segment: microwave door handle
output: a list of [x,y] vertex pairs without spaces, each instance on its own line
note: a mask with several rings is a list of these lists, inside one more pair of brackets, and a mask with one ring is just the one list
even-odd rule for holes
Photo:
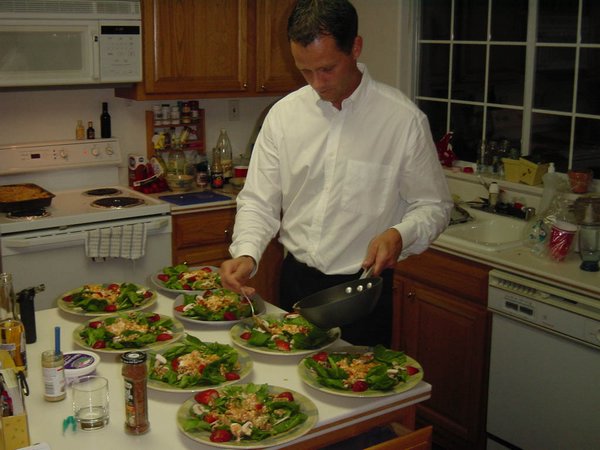
[[92,76],[94,80],[100,80],[100,47],[99,36],[97,32],[92,32],[92,72],[93,70]]

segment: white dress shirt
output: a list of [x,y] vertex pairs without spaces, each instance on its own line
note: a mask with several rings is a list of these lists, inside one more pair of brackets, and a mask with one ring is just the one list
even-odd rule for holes
[[279,230],[282,245],[300,261],[327,274],[347,274],[357,272],[366,254],[370,240],[392,226],[402,235],[403,247],[400,259],[424,251],[447,226],[452,205],[447,183],[437,156],[426,116],[400,91],[371,79],[364,65],[358,64],[363,76],[359,86],[351,96],[343,101],[341,110],[322,100],[310,86],[303,87],[277,102],[266,117],[254,147],[244,188],[237,197],[237,212],[230,254],[234,257],[248,255],[259,261],[263,251]]

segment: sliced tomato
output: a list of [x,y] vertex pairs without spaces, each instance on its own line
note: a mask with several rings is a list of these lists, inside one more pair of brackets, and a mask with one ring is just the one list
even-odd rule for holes
[[251,338],[251,332],[247,331],[243,333],[240,336],[241,339],[248,340]]
[[170,279],[169,275],[165,274],[158,274],[157,277],[160,281],[166,282]]
[[153,294],[152,291],[146,290],[148,291],[144,291],[143,296],[144,298],[148,298],[152,297]]
[[92,346],[92,348],[97,349],[105,348],[106,346],[106,344],[104,340],[97,340]]
[[179,312],[184,312],[184,309],[186,305],[182,305],[184,304],[176,306],[175,307],[174,309]]
[[278,350],[290,352],[288,351],[291,351],[291,347],[289,342],[284,341],[280,339],[276,339],[275,342],[275,344]]
[[115,304],[110,304],[106,306],[105,305],[104,311],[109,312],[113,312],[117,311],[117,305]]
[[172,335],[168,333],[162,333],[158,335],[157,334],[156,340],[159,341],[166,341],[172,339]]
[[222,429],[217,429],[212,432],[210,436],[210,440],[213,442],[229,442],[232,438],[232,434],[230,431]]
[[208,267],[202,267],[201,270],[202,270],[209,273],[213,272],[212,268]]
[[180,364],[179,358],[174,358],[171,362],[171,366],[173,370],[177,371]]
[[192,283],[196,281],[197,279],[197,277],[196,276],[192,276],[188,278],[187,281]]
[[68,295],[64,297],[63,296],[63,301],[67,302],[71,302],[73,301],[73,297],[72,295]]
[[198,366],[198,370],[200,374],[202,374],[206,367],[206,365],[204,364],[199,364]]
[[210,413],[206,413],[203,417],[203,420],[208,423],[212,423],[218,420],[218,416],[214,414]]
[[160,314],[156,313],[148,317],[147,318],[148,322],[153,323],[159,321],[161,318]]
[[327,361],[328,357],[328,353],[324,351],[322,351],[312,355],[312,359],[318,362],[323,362]]
[[196,394],[195,394],[194,398],[197,402],[202,404],[211,405],[213,404],[215,399],[219,397],[220,395],[217,390],[213,389],[206,389],[208,390],[201,391]]
[[368,389],[368,385],[366,381],[360,380],[354,382],[351,388],[353,392],[362,392],[367,390]]
[[419,373],[419,369],[415,367],[411,366],[406,366],[407,374],[410,376],[414,375],[417,373]]
[[107,286],[107,289],[112,291],[116,291],[120,289],[120,286],[118,284],[112,283]]
[[288,391],[284,391],[274,397],[276,398],[282,399],[286,399],[291,402],[295,401],[294,400],[294,397],[292,393]]
[[182,289],[187,290],[192,290],[192,287],[188,284],[187,283],[183,285],[182,288]]
[[225,379],[228,381],[240,380],[240,375],[234,372],[229,372],[225,374]]
[[93,321],[88,324],[88,326],[91,328],[95,329],[99,328],[103,326],[103,322],[101,321]]
[[224,320],[230,321],[235,320],[237,320],[237,317],[235,313],[230,311],[226,311],[224,314]]

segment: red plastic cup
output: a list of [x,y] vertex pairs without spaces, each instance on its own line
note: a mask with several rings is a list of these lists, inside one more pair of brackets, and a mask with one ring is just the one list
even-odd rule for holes
[[552,226],[549,247],[549,253],[551,258],[557,261],[562,261],[567,255],[571,247],[575,234],[577,230],[577,226],[566,222],[558,221]]
[[240,177],[238,178],[246,177],[248,170],[248,166],[235,166],[234,169],[234,177]]

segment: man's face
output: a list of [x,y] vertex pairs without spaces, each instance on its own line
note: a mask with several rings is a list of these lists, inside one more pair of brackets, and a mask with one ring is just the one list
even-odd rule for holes
[[330,102],[339,109],[343,100],[351,95],[360,82],[361,74],[356,65],[357,60],[362,48],[362,39],[357,36],[350,55],[339,50],[333,37],[325,35],[318,38],[306,47],[292,41],[291,50],[295,63],[307,82],[319,95],[324,100]]

